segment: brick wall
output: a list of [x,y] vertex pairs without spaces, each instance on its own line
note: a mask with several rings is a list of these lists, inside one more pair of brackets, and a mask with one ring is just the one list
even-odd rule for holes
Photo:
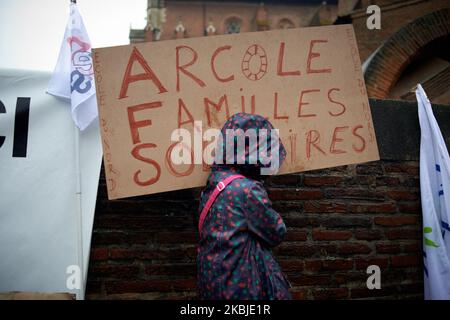
[[[204,29],[208,24],[211,21],[216,29],[216,34],[226,34],[225,25],[227,19],[233,17],[241,20],[241,32],[247,32],[256,31],[256,23],[255,18],[260,4],[257,2],[233,2],[229,3],[222,1],[199,2],[185,1],[166,1],[167,15],[167,20],[164,24],[161,40],[169,40],[175,38],[174,31],[180,20],[186,29],[186,37],[198,37],[204,35]],[[299,3],[301,4],[279,3],[266,3],[265,6],[269,16],[271,29],[277,29],[279,22],[283,19],[289,19],[295,27],[302,27],[308,25],[317,9],[318,4]]]
[[438,10],[420,17],[402,28],[385,42],[383,46],[379,50],[373,57],[367,67],[364,75],[367,89],[368,96],[372,97],[383,98],[388,97],[389,93],[400,77],[407,66],[414,63],[414,59],[429,46],[434,43],[436,48],[435,50],[439,50],[439,43],[444,46],[450,36],[450,6],[445,9]]
[[[422,298],[421,221],[419,195],[418,161],[381,161],[367,164],[346,166],[300,174],[295,174],[273,177],[268,184],[269,196],[289,227],[285,241],[274,251],[281,266],[288,275],[293,287],[293,297],[297,299],[358,298],[375,297],[404,298]],[[196,248],[197,234],[194,219],[198,204],[199,189],[176,191],[136,198],[112,201],[107,200],[103,174],[100,183],[92,244],[91,259],[88,280],[87,297],[91,299],[102,298],[163,298],[171,299],[196,297]],[[382,273],[382,290],[366,290],[366,267],[372,264],[380,265]]]
[[[386,40],[404,26],[418,18],[425,15],[445,8],[449,8],[449,4],[448,0],[417,0],[413,1],[394,1],[397,3],[391,5],[378,1],[374,1],[381,6],[381,30],[368,30],[366,25],[367,17],[366,10],[367,6],[365,6],[359,11],[352,15],[352,23],[355,30],[361,61],[363,62]],[[387,2],[395,2],[393,1],[384,1]]]
[[[267,186],[274,206],[282,215],[288,228],[286,240],[273,251],[293,285],[292,292],[295,299],[423,298],[421,215],[418,156],[420,132],[418,124],[416,103],[382,100],[369,100],[382,161],[272,177]],[[196,297],[196,248],[197,234],[195,217],[198,205],[199,188],[157,194],[111,201],[107,200],[105,181],[102,173],[98,190],[87,291],[87,299],[131,298],[154,299],[188,299]],[[450,108],[446,106],[434,106],[434,112],[448,145],[450,145]],[[366,267],[376,263],[381,269],[381,290],[367,290]]]
[[[347,298],[359,298],[379,296],[390,297],[421,297],[422,292],[421,243],[420,227],[421,223],[419,195],[418,162],[395,162],[383,161],[361,165],[352,165],[297,175],[275,177],[272,182],[269,195],[275,202],[275,207],[282,213],[289,228],[287,241],[275,251],[281,264],[289,275],[294,288],[294,297],[302,299]],[[379,265],[382,271],[382,291],[373,291],[366,289],[366,267],[372,264]]]

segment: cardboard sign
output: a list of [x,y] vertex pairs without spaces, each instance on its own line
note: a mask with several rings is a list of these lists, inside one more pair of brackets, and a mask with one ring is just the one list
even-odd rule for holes
[[[202,132],[211,127],[220,129],[229,116],[242,111],[263,115],[277,128],[288,154],[279,174],[378,160],[379,156],[354,32],[351,25],[332,26],[269,31],[135,44],[94,50],[94,64],[108,194],[110,199],[161,192],[205,185],[209,170],[208,166],[196,163],[175,165],[171,160],[171,151],[180,143],[171,139],[172,132],[178,128],[185,128],[202,139]],[[204,138],[199,143],[208,144]],[[200,125],[194,121],[202,121]]]

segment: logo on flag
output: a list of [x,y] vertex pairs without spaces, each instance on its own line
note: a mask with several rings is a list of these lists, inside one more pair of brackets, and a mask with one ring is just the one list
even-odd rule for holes
[[423,223],[423,244],[425,299],[433,299],[446,300],[450,299],[450,233],[449,223],[450,219],[450,158],[442,135],[433,113],[430,103],[422,87],[418,85],[416,92],[421,133],[420,156],[420,180]]
[[71,93],[75,91],[81,94],[88,93],[93,87],[93,70],[91,52],[91,47],[89,43],[85,42],[77,36],[72,36],[67,39],[72,51],[71,62],[73,67],[73,71],[71,73]]
[[94,75],[90,41],[81,16],[78,11],[76,4],[72,3],[70,7],[70,17],[66,27],[64,38],[61,47],[57,63],[49,84],[47,92],[55,96],[70,100],[72,116],[73,120],[80,130],[84,130],[98,115],[95,93]]

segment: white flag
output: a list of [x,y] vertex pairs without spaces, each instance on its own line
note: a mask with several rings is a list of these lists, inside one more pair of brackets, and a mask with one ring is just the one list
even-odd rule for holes
[[418,103],[419,120],[421,129],[420,160],[420,180],[423,222],[423,239],[424,273],[425,299],[450,299],[450,230],[449,226],[450,216],[450,158],[442,135],[432,111],[431,104],[419,83],[416,90],[416,96]]
[[98,115],[95,91],[93,66],[90,41],[77,7],[73,2],[70,6],[70,16],[66,28],[57,63],[48,86],[48,93],[65,99],[69,99],[71,103],[72,118],[80,130],[84,130]]

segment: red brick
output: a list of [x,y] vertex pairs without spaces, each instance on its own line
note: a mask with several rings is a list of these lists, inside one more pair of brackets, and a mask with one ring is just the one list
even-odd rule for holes
[[419,196],[418,192],[416,191],[395,190],[388,190],[390,191],[386,191],[386,195],[391,199],[398,201],[405,200],[417,200]]
[[316,250],[317,248],[316,254],[322,256],[322,257],[333,256],[336,252],[337,254],[337,246],[335,243],[331,242],[327,243],[325,243],[315,244]]
[[419,167],[417,162],[413,163],[409,163],[405,162],[402,163],[396,162],[394,163],[385,163],[384,166],[384,170],[388,173],[407,173],[413,175],[418,175],[419,173]]
[[304,212],[307,213],[345,213],[347,209],[347,207],[346,203],[342,202],[332,201],[306,201],[304,205]]
[[162,260],[170,260],[168,261],[175,260],[195,260],[197,256],[197,245],[196,244],[192,245],[186,246],[181,247],[176,245],[165,247],[158,249],[154,249],[157,256],[157,259]]
[[303,244],[295,245],[291,244],[283,243],[273,251],[279,255],[282,256],[307,257],[311,256],[316,252],[317,248],[315,248],[315,246],[308,244],[309,245]]
[[398,209],[400,213],[420,213],[422,212],[422,208],[420,203],[419,202],[415,202],[413,203],[398,203]]
[[284,272],[293,272],[302,271],[304,266],[304,260],[297,259],[287,260],[283,260],[279,259],[278,262],[280,266]]
[[414,255],[406,255],[402,256],[392,256],[391,259],[391,263],[393,267],[401,267],[418,266],[421,260],[420,256]]
[[331,281],[331,276],[329,275],[301,275],[297,276],[293,276],[289,277],[289,280],[293,286],[309,286],[322,285],[326,285],[330,283]]
[[282,188],[271,188],[268,190],[268,194],[271,200],[275,201],[276,200],[309,200],[322,199],[323,195],[322,191],[318,189],[304,189],[296,188],[298,189]]
[[117,293],[140,292],[167,292],[175,290],[196,290],[196,281],[193,279],[180,279],[176,280],[168,279],[153,279],[151,280],[127,281],[107,281],[105,284],[107,293]]
[[399,186],[400,184],[400,179],[396,177],[395,177],[379,176],[381,177],[376,177],[376,186]]
[[416,242],[408,243],[403,244],[403,252],[408,253],[418,252],[422,252],[422,248],[421,243],[423,242],[419,241],[414,241]]
[[387,296],[397,293],[397,288],[393,286],[383,286],[383,282],[380,289],[373,289],[371,290],[366,287],[364,288],[352,288],[350,291],[350,296],[352,299],[367,298],[371,298]]
[[293,229],[289,229],[286,235],[284,240],[287,241],[306,241],[307,239],[307,233],[304,231],[300,231]]
[[322,260],[305,260],[304,263],[304,267],[305,271],[319,271],[322,267]]
[[354,176],[347,177],[347,179],[345,181],[345,186],[365,186],[374,184],[376,180],[376,176],[362,175],[352,175]]
[[365,175],[380,175],[384,173],[380,164],[360,164],[362,165],[357,165],[356,169],[356,173],[358,174]]
[[343,181],[343,177],[337,176],[321,175],[319,176],[305,175],[303,181],[304,186],[316,187],[335,186],[339,184]]
[[376,246],[376,252],[379,254],[384,254],[399,253],[401,252],[401,248],[399,244],[391,243],[377,243]]
[[327,259],[322,261],[322,269],[327,270],[345,270],[352,269],[353,267],[353,260],[335,259]]
[[127,219],[123,222],[129,230],[145,231],[149,231],[153,230],[157,231],[170,230],[184,231],[192,226],[192,216],[184,212],[185,213],[178,212],[177,214],[164,216],[152,214],[150,218],[147,214],[138,218],[134,217],[133,219]]
[[[126,220],[127,214],[146,214],[151,213],[157,215],[164,216],[170,212],[183,212],[180,210],[176,210],[183,207],[187,199],[193,199],[193,197],[185,197],[182,193],[177,193],[176,198],[179,201],[171,201],[169,208],[167,205],[168,200],[163,197],[169,198],[169,196],[162,193],[159,194],[146,196],[142,196],[135,200],[106,200],[108,203],[100,205],[101,211],[97,217],[104,215],[111,215],[115,216],[119,215],[123,215],[122,219]],[[170,216],[165,216],[168,221]]]
[[197,243],[198,241],[198,232],[192,232],[186,231],[184,232],[159,232],[157,235],[157,242],[162,243]]
[[195,259],[197,253],[196,250],[196,245],[191,247],[182,247],[184,248],[177,247],[173,248],[167,247],[155,249],[157,248],[110,248],[110,259],[119,260],[129,260],[131,259],[148,260],[162,259],[171,261],[184,259],[191,260]]
[[418,190],[420,187],[420,179],[417,175],[417,177],[405,177],[402,182],[401,185],[404,187],[408,187],[408,189],[413,189]]
[[197,292],[183,291],[182,291],[178,293],[167,293],[166,296],[162,297],[163,300],[198,300]]
[[367,281],[367,275],[365,272],[361,272],[361,270],[356,270],[358,271],[345,271],[345,273],[335,273],[334,278],[334,282],[338,285],[345,285],[349,287],[354,283],[363,283]]
[[92,236],[92,243],[96,245],[104,245],[126,243],[127,241],[127,237],[125,233],[123,232],[99,232],[99,230],[94,230]]
[[374,219],[374,223],[378,225],[387,226],[396,226],[409,225],[416,224],[418,219],[417,220],[417,216],[403,216],[393,215],[395,216],[381,217],[375,217]]
[[326,288],[324,289],[318,289],[313,291],[313,295],[314,299],[318,300],[337,299],[344,299],[348,298],[349,292],[348,288]]
[[91,294],[98,294],[102,293],[102,283],[104,282],[97,280],[91,280],[90,278],[88,282],[87,280],[86,291],[86,295]]
[[355,268],[358,269],[362,269],[366,270],[368,266],[372,265],[376,265],[380,267],[380,269],[384,269],[388,267],[389,262],[389,258],[370,258],[368,259],[358,258],[356,259],[355,260]]
[[329,173],[327,174],[334,173],[345,173],[348,171],[348,167],[350,166],[343,165],[345,166],[341,166],[324,169],[319,170],[315,173],[322,174],[324,174]]
[[371,252],[372,250],[368,245],[361,243],[344,243],[339,245],[338,249],[338,253],[341,254],[366,254]]
[[296,227],[301,228],[320,225],[320,220],[316,218],[310,217],[298,216],[292,217],[294,216],[289,216],[284,219],[285,223],[288,227]]
[[108,259],[108,248],[92,248],[90,254],[90,260],[93,261],[103,261]]
[[273,208],[278,212],[282,213],[293,212],[302,212],[303,210],[303,205],[301,202],[295,201],[289,201],[277,200],[279,201],[274,201],[272,204]]
[[404,277],[404,279],[406,279],[413,282],[422,282],[423,284],[423,277],[424,275],[422,266],[418,267],[420,268],[409,268],[405,269],[401,268],[395,269],[392,270],[397,270],[401,272]]
[[89,270],[89,276],[95,278],[102,277],[106,278],[123,279],[136,278],[139,271],[139,267],[135,265],[113,264],[91,264]]
[[400,284],[399,289],[399,291],[406,294],[423,293],[424,287],[423,288],[423,283],[421,280],[420,282],[414,283],[408,283]]
[[273,185],[279,185],[284,186],[282,185],[290,186],[290,187],[298,185],[301,181],[301,175],[295,174],[286,174],[282,175],[279,175],[270,177],[270,184]]
[[341,228],[362,227],[370,227],[372,224],[372,220],[371,218],[367,216],[360,217],[341,215],[339,216],[334,216],[328,217],[324,219],[320,222],[323,227],[332,228]]
[[104,215],[99,217],[96,221],[96,228],[102,228],[110,230],[123,229],[126,225],[127,230],[134,231],[149,230],[153,229],[158,226],[162,226],[170,224],[176,225],[178,227],[185,227],[189,225],[189,220],[187,215],[181,216],[150,216],[139,214],[132,214],[128,213],[124,215]]
[[145,272],[147,275],[168,276],[175,275],[185,277],[195,277],[197,269],[195,263],[182,263],[154,264],[145,265]]
[[130,248],[111,248],[110,251],[110,258],[113,259],[119,259],[117,260],[124,259],[129,259],[137,257],[138,255],[135,250],[134,250]]
[[371,230],[359,229],[354,231],[354,235],[356,239],[361,240],[377,240],[381,239],[382,235],[382,232],[379,230]]
[[126,248],[111,248],[110,251],[110,258],[115,260],[119,260],[123,259],[125,260],[130,259],[134,259],[136,258],[146,260],[151,259],[155,259],[156,255],[154,250],[150,250]]
[[394,230],[389,230],[385,231],[385,234],[387,238],[391,240],[402,239],[416,239],[420,238],[421,234],[418,230],[410,229],[392,229]]
[[326,198],[348,199],[375,200],[384,200],[385,196],[385,192],[376,190],[363,189],[359,188],[350,188],[346,188],[332,189],[327,189],[325,193]]
[[373,203],[369,202],[371,203],[350,203],[348,207],[348,211],[352,213],[395,213],[397,210],[395,203]]
[[326,230],[314,229],[312,233],[312,236],[314,240],[325,240],[327,241],[332,240],[346,240],[351,239],[352,235],[351,231],[344,231]]
[[292,290],[291,288],[291,295],[293,300],[304,300],[308,299],[308,290],[304,290],[298,289]]

